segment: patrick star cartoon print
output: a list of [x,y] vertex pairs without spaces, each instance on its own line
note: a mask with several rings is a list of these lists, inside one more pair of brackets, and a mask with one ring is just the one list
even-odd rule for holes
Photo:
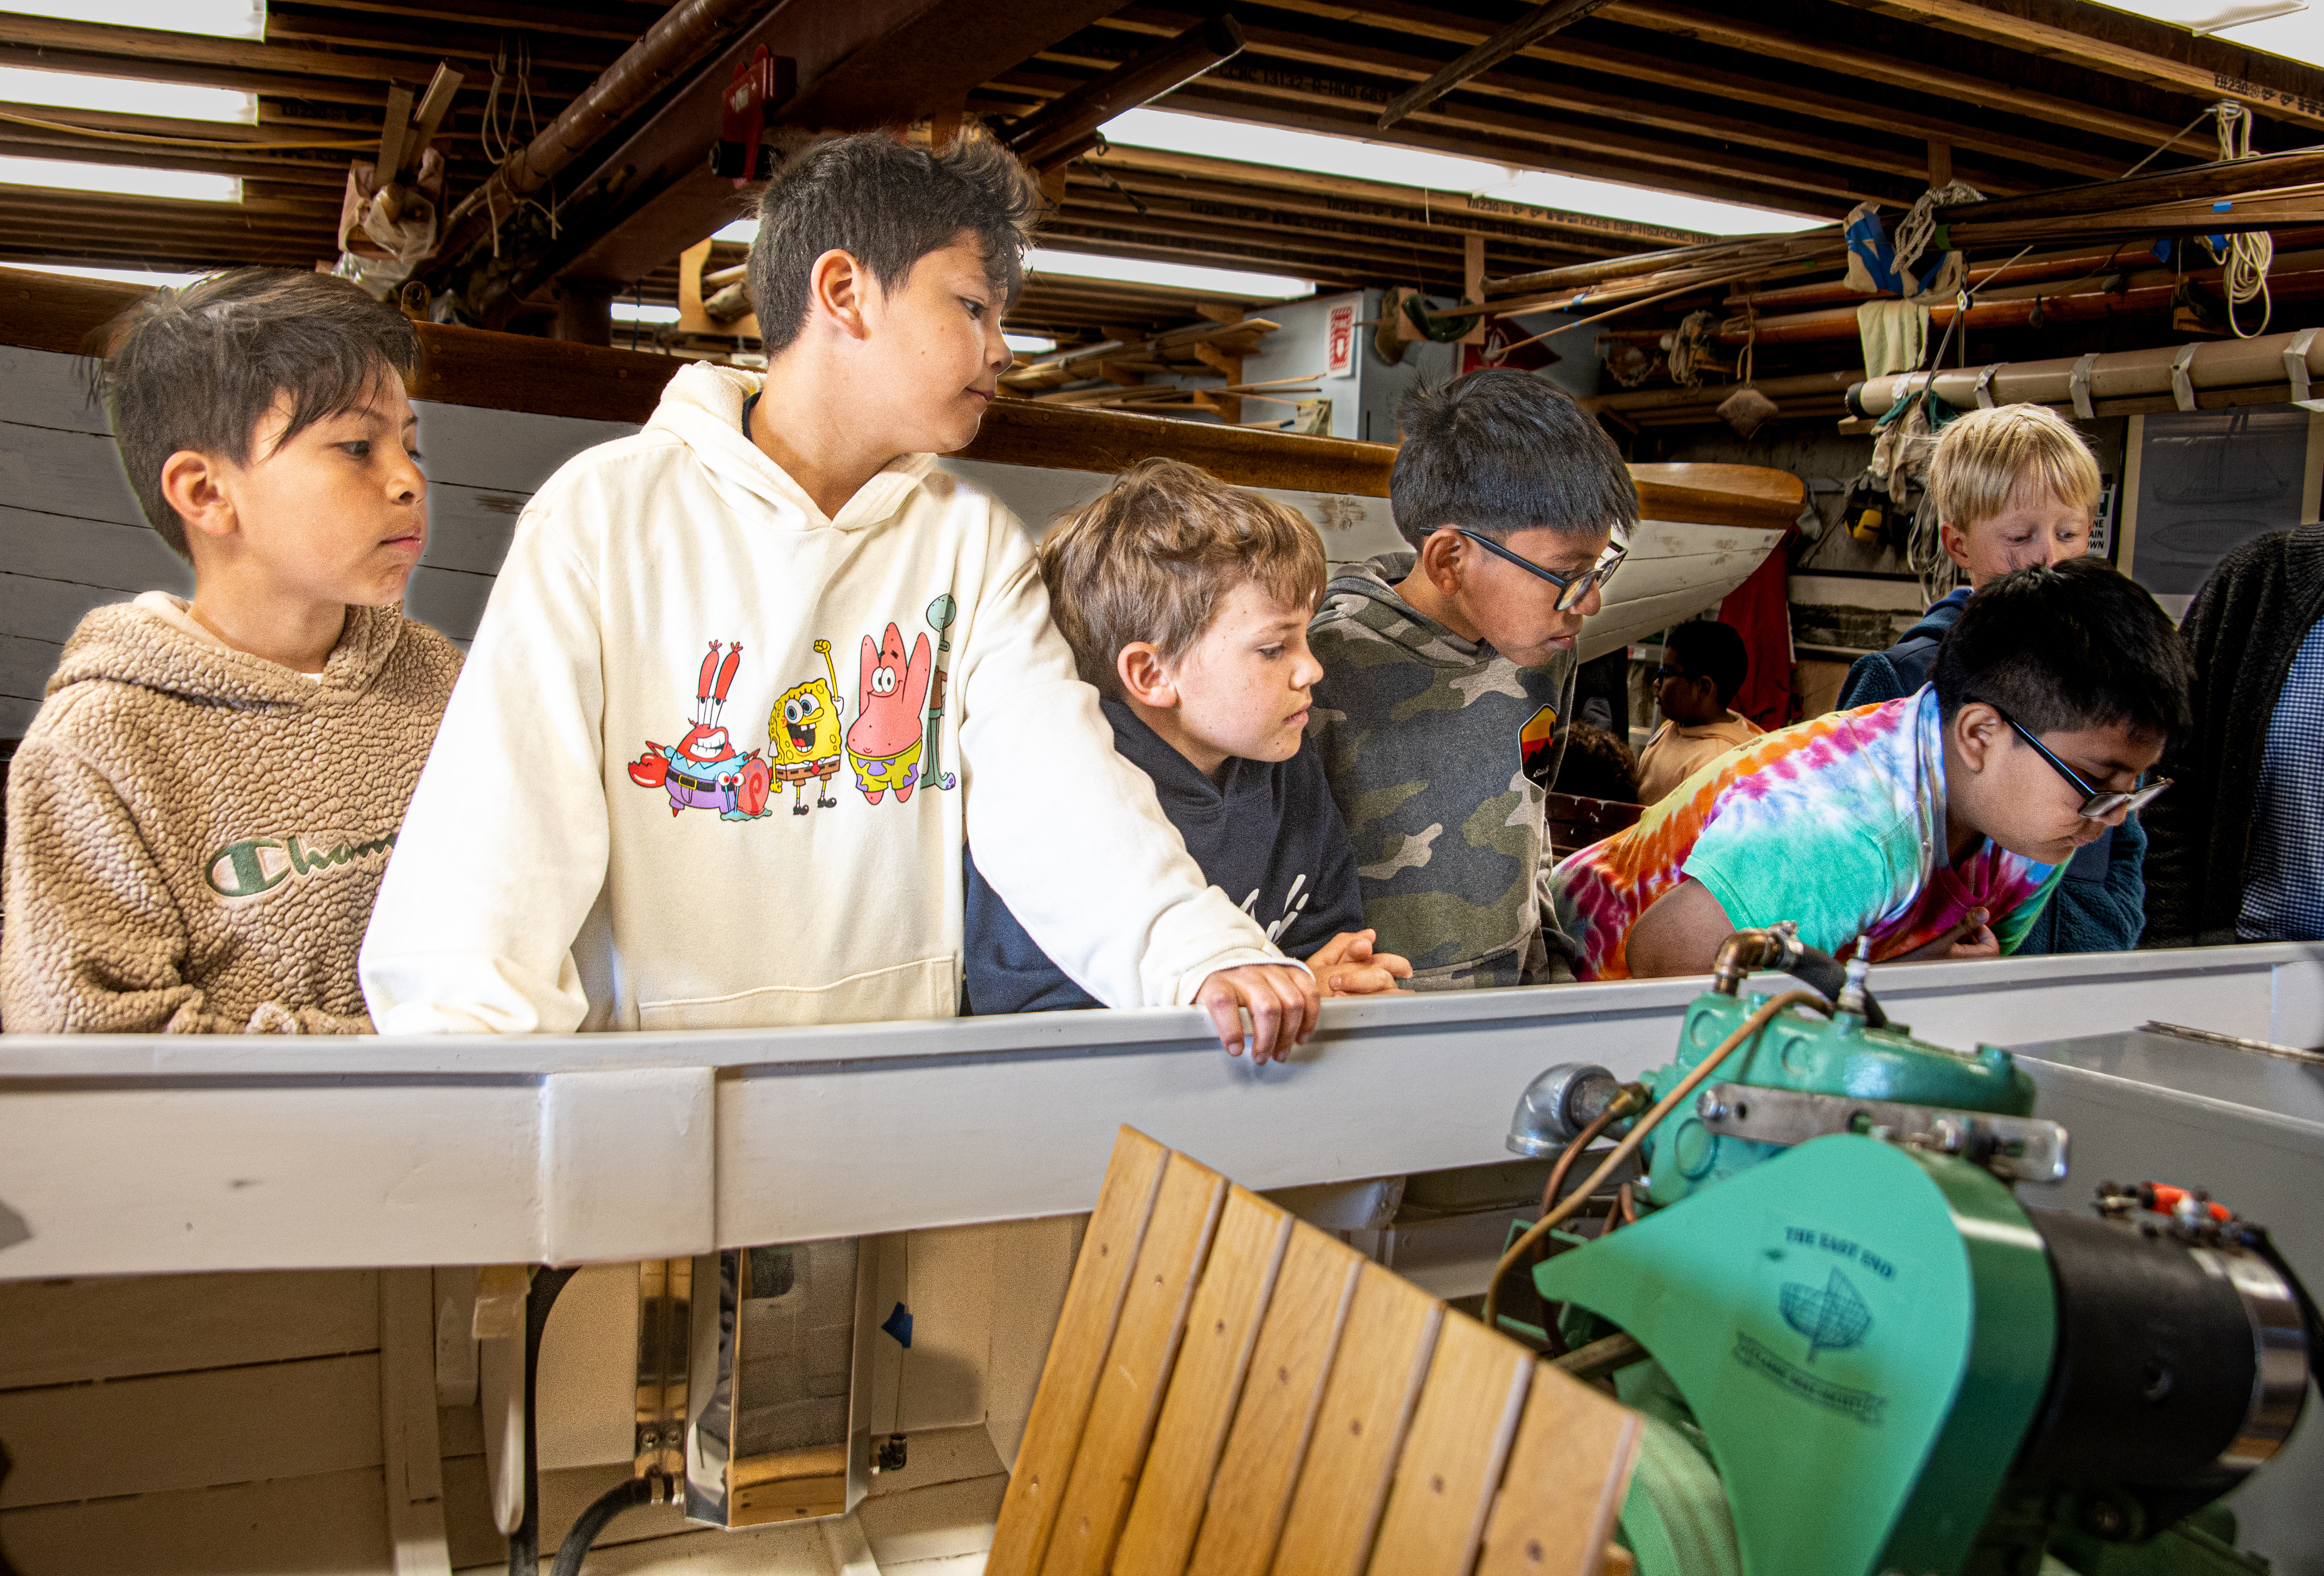
[[747,821],[768,813],[772,773],[756,748],[745,753],[737,750],[720,718],[742,657],[742,644],[735,641],[721,661],[722,642],[712,641],[700,669],[692,725],[677,746],[663,746],[648,740],[643,756],[627,764],[628,776],[639,787],[665,788],[674,817],[689,806],[715,810],[726,821]]
[[857,789],[874,806],[892,788],[899,805],[909,801],[917,781],[922,746],[921,705],[929,689],[933,663],[927,634],[918,635],[908,663],[899,628],[891,621],[878,644],[865,635],[861,647],[861,680],[856,718],[844,741],[854,767]]

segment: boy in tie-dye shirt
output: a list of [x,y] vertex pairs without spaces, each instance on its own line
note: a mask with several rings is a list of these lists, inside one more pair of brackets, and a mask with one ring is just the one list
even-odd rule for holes
[[1863,936],[1874,962],[2011,953],[2046,902],[2071,853],[2161,790],[2144,779],[2170,737],[2189,725],[2188,661],[2175,631],[2150,596],[2100,560],[2083,559],[2001,577],[1976,595],[1943,643],[1932,685],[1912,696],[1794,724],[1706,766],[1622,834],[1569,856],[1550,878],[1557,920],[1577,948],[1577,977],[1598,980],[1708,972],[1718,945],[1733,930],[1794,919],[1807,945],[1838,953]]

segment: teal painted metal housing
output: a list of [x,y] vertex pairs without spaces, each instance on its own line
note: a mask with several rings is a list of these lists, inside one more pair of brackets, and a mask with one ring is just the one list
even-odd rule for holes
[[[1773,1019],[1753,1045],[1729,1057],[1713,1079],[1770,1088],[2018,1117],[2032,1115],[2035,1086],[2006,1052],[1987,1045],[1968,1055],[1914,1038],[1903,1025],[1873,1029],[1855,1014],[1841,1013],[1831,1018],[1796,1009]],[[1647,1201],[1657,1207],[1677,1203],[1711,1183],[1729,1179],[1784,1152],[1780,1146],[1712,1133],[1684,1107],[1646,1138],[1641,1154],[1648,1174]],[[1642,1080],[1659,1100],[1768,999],[1757,993],[1738,999],[1711,991],[1697,998],[1687,1011],[1675,1061],[1646,1074]]]
[[[1675,1385],[1724,1483],[1744,1576],[1866,1576],[1880,1571],[1942,1571],[1960,1569],[2044,1389],[2054,1337],[2055,1309],[2043,1244],[2006,1185],[1970,1163],[1838,1134],[1804,1144],[1536,1270],[1542,1296],[1590,1310],[1637,1337]],[[1623,1523],[1645,1576],[1696,1576],[1644,1568],[1686,1541],[1643,1524],[1670,1511],[1633,1498]]]

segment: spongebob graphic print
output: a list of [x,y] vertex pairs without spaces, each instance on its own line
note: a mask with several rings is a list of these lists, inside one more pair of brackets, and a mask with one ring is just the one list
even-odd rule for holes
[[792,789],[792,816],[838,807],[833,780],[851,764],[855,788],[872,806],[891,796],[901,806],[925,783],[932,791],[954,788],[958,779],[941,770],[940,734],[945,706],[946,662],[957,604],[943,594],[927,605],[927,617],[943,644],[933,653],[927,633],[919,633],[908,653],[899,623],[888,622],[879,639],[862,637],[859,680],[852,727],[827,639],[812,641],[824,670],[779,692],[768,717],[766,748],[742,749],[724,723],[724,711],[742,665],[744,644],[712,640],[700,666],[690,725],[674,746],[647,740],[642,755],[625,765],[633,784],[666,794],[673,818],[690,808],[709,809],[730,823],[753,821],[771,814],[783,788]]
[[823,659],[826,676],[794,687],[778,696],[770,724],[774,780],[795,790],[793,816],[807,816],[807,788],[810,779],[816,784],[816,807],[835,808],[839,800],[828,796],[827,786],[843,765],[840,727],[842,706],[828,641],[816,640],[813,649]]

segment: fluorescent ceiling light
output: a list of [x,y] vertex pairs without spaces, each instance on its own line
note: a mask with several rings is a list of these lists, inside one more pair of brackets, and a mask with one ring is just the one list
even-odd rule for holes
[[1254,299],[1291,300],[1314,294],[1313,281],[1274,274],[1106,256],[1093,256],[1036,247],[1028,257],[1028,277],[1048,275],[1144,284]]
[[169,170],[0,155],[0,184],[42,188],[88,193],[212,202],[239,203],[242,199],[240,178],[202,171]]
[[1713,235],[1797,232],[1824,225],[1822,219],[1609,182],[1549,173],[1398,145],[1140,107],[1106,122],[1102,134],[1111,143],[1408,187],[1464,193]]
[[1003,339],[1012,350],[1031,354],[1044,354],[1056,349],[1057,342],[1052,337],[1024,334],[1006,333]]
[[754,243],[759,230],[759,221],[753,217],[733,221],[713,234],[712,240],[750,244]]
[[207,276],[199,272],[173,272],[117,268],[58,265],[43,263],[9,260],[5,266],[54,274],[137,284],[153,287],[180,288]]
[[9,0],[8,12],[51,18],[180,32],[257,40],[264,38],[265,0]]
[[644,324],[666,324],[677,322],[680,317],[680,310],[675,307],[659,304],[642,304],[616,299],[610,305],[610,315],[614,321]]
[[256,96],[242,90],[0,66],[0,101],[190,120],[255,124],[257,117]]
[[2307,0],[2099,0],[2109,8],[2187,29],[2198,34],[2208,34],[2253,23],[2296,14],[2307,9]]

